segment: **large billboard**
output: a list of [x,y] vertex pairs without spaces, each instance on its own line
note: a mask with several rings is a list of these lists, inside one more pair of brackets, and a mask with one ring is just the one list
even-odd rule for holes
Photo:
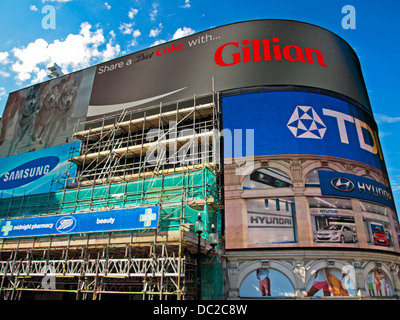
[[[385,172],[383,157],[378,137],[378,131],[374,120],[367,112],[349,103],[339,99],[319,94],[303,92],[267,92],[227,97],[223,97],[223,121],[224,129],[228,129],[232,132],[239,130],[244,133],[248,130],[254,130],[254,149],[254,156],[263,155],[296,154],[309,154],[340,157],[357,161],[374,167]],[[235,150],[235,144],[231,154],[247,155],[249,148],[244,138],[240,150]]]
[[255,86],[290,86],[294,85],[329,90],[343,95],[355,101],[370,110],[369,103],[358,59],[355,53],[344,40],[325,29],[301,22],[278,20],[260,20],[238,23],[224,26],[202,32],[103,63],[97,66],[88,113],[89,118],[130,108],[140,108],[178,100],[215,92]]
[[70,157],[79,155],[80,146],[80,142],[76,142],[53,147],[8,157],[0,158],[0,199],[12,197],[25,196],[56,191],[61,190],[65,187],[65,183],[71,182],[71,179],[75,176],[76,166],[68,161]]
[[68,142],[72,135],[75,124],[86,120],[86,116],[94,75],[94,68],[90,68],[79,72],[74,73],[45,82],[10,94],[0,124],[1,128],[0,137],[0,157],[5,157],[37,150],[48,148]]
[[[371,168],[387,179],[385,166],[375,121],[365,110],[338,98],[310,92],[283,91],[279,92],[262,92],[222,97],[222,113],[225,174],[225,229],[227,249],[310,246],[319,247],[354,247],[399,250],[400,228],[389,187],[369,177],[317,168],[314,179],[299,181],[303,169],[297,168],[300,172],[295,183],[284,168],[290,158],[304,158],[303,162],[313,166],[321,166],[321,159],[346,163],[347,159],[356,167]],[[267,167],[271,160],[275,167]],[[280,159],[281,170],[276,166]]]
[[54,235],[80,233],[144,229],[153,229],[158,226],[159,216],[159,206],[144,207],[105,211],[94,212],[82,214],[62,215],[56,215],[44,217],[40,217],[21,219],[4,220],[0,221],[0,237],[18,237],[31,236]]
[[370,111],[370,106],[357,56],[348,44],[338,36],[322,28],[302,22],[279,20],[256,20],[223,26],[165,43],[100,64],[96,66],[29,87],[10,94],[1,122],[0,143],[0,157],[28,152],[61,144],[71,137],[73,127],[76,123],[120,112],[125,109],[138,109],[165,104],[182,99],[188,99],[211,93],[258,86],[299,86],[316,91],[327,90],[334,94],[340,94]]

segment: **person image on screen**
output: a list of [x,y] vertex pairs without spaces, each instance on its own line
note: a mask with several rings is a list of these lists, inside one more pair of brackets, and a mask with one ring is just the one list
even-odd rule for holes
[[371,296],[375,296],[374,285],[374,274],[373,272],[369,272],[367,276],[366,283],[369,295]]
[[311,287],[307,292],[307,296],[314,296],[318,291],[322,289],[323,291],[324,296],[330,296],[330,290],[328,280],[327,280],[329,276],[327,268],[322,268],[324,269],[320,269],[315,273],[314,277],[314,281]]
[[269,270],[267,269],[257,269],[256,274],[256,276],[259,281],[259,286],[261,293],[262,296],[271,296],[270,280],[269,275]]
[[375,269],[374,270],[374,282],[377,293],[378,296],[382,296],[382,290],[381,283],[380,281],[384,278],[382,274],[381,274],[379,270]]

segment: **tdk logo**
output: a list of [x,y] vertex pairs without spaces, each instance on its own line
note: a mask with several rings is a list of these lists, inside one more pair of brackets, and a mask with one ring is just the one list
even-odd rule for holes
[[[346,127],[347,124],[353,124],[355,127],[360,148],[374,154],[379,154],[380,159],[383,159],[382,153],[378,139],[377,132],[373,131],[368,124],[354,117],[344,113],[329,109],[323,108],[322,111],[324,116],[336,119],[337,126],[336,130],[338,130],[341,143],[345,144],[349,144],[349,138]],[[297,106],[290,118],[287,124],[288,128],[296,138],[317,139],[323,139],[327,130],[335,130],[335,128],[328,128],[318,113],[310,106]],[[367,131],[370,135],[372,140],[370,145],[366,141],[365,136],[363,131]]]
[[306,106],[297,106],[290,119],[287,125],[289,129],[293,134],[297,138],[323,139],[326,129],[326,127],[324,123],[312,107]]
[[0,178],[0,190],[5,190],[19,187],[27,184],[40,178],[44,176],[53,170],[58,164],[60,160],[57,156],[49,156],[36,159],[25,163],[3,174]]

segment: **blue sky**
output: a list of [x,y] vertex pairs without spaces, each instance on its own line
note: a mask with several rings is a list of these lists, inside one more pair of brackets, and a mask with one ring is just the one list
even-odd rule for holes
[[[52,0],[1,0],[0,5],[0,114],[2,114],[9,93],[32,84],[46,80],[46,67],[55,61],[62,67],[64,72],[71,72],[166,41],[226,24],[246,20],[276,18],[299,20],[323,27],[341,36],[353,47],[359,57],[372,106],[380,131],[380,137],[397,205],[400,209],[400,111],[397,97],[398,75],[400,64],[397,54],[400,50],[399,38],[400,24],[398,17],[400,10],[400,2],[393,0],[374,1],[370,0],[305,0],[301,1],[293,0],[280,1],[262,0],[223,0],[217,1],[203,0]],[[356,29],[342,29],[342,20],[344,16],[341,9],[346,5],[353,5],[356,11]],[[55,29],[45,29],[42,25],[42,20],[48,12],[42,13],[42,9],[47,5],[54,7],[56,20]]]

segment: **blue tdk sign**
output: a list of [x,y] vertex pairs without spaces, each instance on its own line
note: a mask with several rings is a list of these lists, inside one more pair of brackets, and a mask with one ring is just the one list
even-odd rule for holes
[[[376,125],[374,119],[364,110],[345,101],[332,97],[314,93],[300,92],[267,92],[224,97],[222,100],[223,104],[223,120],[224,130],[232,133],[233,141],[233,152],[226,152],[232,143],[224,134],[224,158],[270,155],[291,155],[295,154],[332,156],[353,160],[367,164],[384,171],[384,163]],[[249,129],[254,131],[254,139],[242,138],[241,141],[236,141],[236,131],[241,133],[243,137]],[[254,154],[248,154],[251,149]]]
[[344,173],[320,170],[318,173],[320,182],[321,194],[324,195],[355,198],[375,202],[394,208],[392,196],[389,188],[384,185],[383,184],[371,179],[350,174]]
[[44,236],[49,235],[100,232],[143,229],[152,229],[158,227],[159,217],[159,206],[145,207],[106,211],[81,214],[61,215],[21,219],[6,220],[0,221],[0,237]]

